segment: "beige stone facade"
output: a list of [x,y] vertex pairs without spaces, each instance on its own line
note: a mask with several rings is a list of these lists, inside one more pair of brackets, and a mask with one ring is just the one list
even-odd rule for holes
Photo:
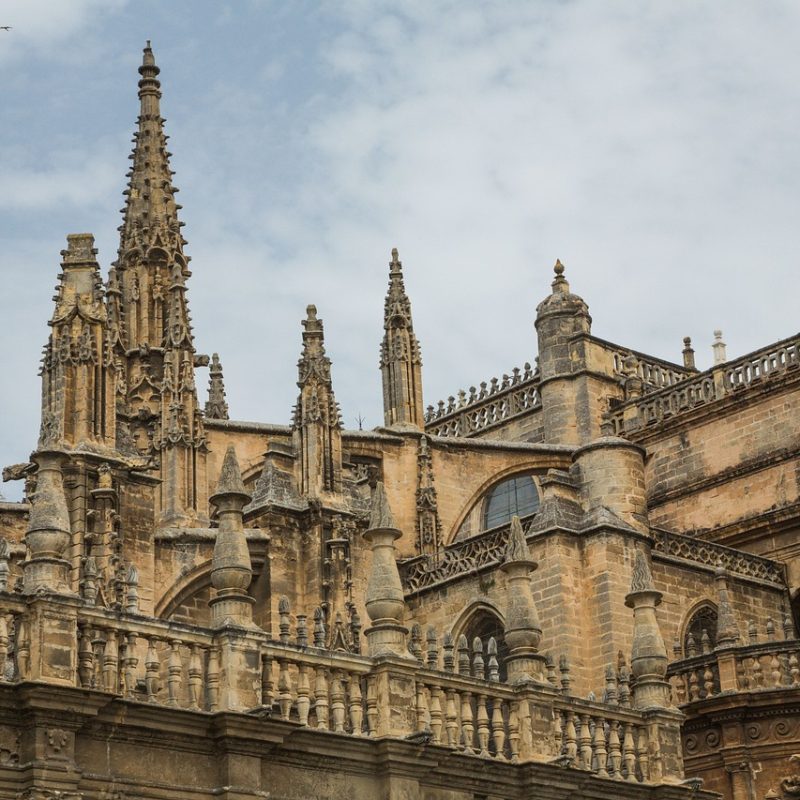
[[[42,426],[30,463],[6,467],[3,478],[26,481],[26,501],[0,505],[0,798],[230,798],[385,798],[393,800],[508,800],[519,798],[710,798],[707,789],[732,800],[796,796],[791,755],[800,751],[800,654],[794,601],[800,584],[799,545],[800,337],[698,372],[688,340],[680,363],[670,363],[594,336],[587,303],[571,291],[562,263],[535,317],[539,357],[522,368],[424,408],[422,359],[398,251],[391,254],[380,356],[385,426],[372,431],[344,430],[335,396],[335,367],[325,353],[324,323],[312,305],[298,330],[298,398],[291,420],[273,424],[231,420],[220,357],[196,353],[188,311],[188,270],[161,118],[159,69],[148,45],[139,74],[140,109],[117,261],[103,277],[91,234],[68,235],[42,369]],[[210,392],[201,405],[196,384],[207,367]]]

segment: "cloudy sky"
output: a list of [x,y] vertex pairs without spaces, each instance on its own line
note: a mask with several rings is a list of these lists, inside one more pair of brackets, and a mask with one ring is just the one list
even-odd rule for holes
[[[378,350],[390,250],[399,247],[423,352],[426,404],[535,357],[534,307],[548,291],[556,256],[565,263],[572,288],[589,302],[596,335],[675,360],[684,334],[693,336],[701,368],[709,365],[712,330],[722,328],[732,357],[796,333],[800,204],[800,3],[787,2],[486,2],[422,0],[330,2],[87,0],[4,0],[0,7],[0,59],[3,111],[0,117],[0,306],[3,390],[0,394],[0,465],[26,460],[37,436],[39,405],[37,367],[66,233],[93,231],[104,268],[114,259],[130,141],[137,113],[136,73],[145,39],[152,39],[164,90],[163,104],[193,272],[189,290],[199,351],[221,353],[232,417],[286,423],[294,400],[300,324],[307,303],[316,302],[325,325],[337,396],[348,428],[360,414],[369,428],[382,422]],[[4,484],[6,497],[19,497],[19,486]]]

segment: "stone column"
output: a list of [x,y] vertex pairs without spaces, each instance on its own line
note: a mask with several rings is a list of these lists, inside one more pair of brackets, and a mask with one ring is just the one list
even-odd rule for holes
[[637,550],[634,564],[631,588],[625,599],[626,606],[633,609],[634,620],[633,627],[633,640],[631,654],[631,670],[634,681],[634,706],[639,709],[666,708],[670,706],[670,687],[666,679],[666,671],[668,662],[666,648],[658,624],[655,611],[656,606],[661,602],[662,593],[655,589],[647,558],[641,550]]
[[64,557],[71,538],[71,529],[61,470],[62,453],[53,451],[41,451],[33,457],[38,465],[36,490],[33,500],[25,541],[28,548],[28,558],[23,565],[23,590],[25,594],[33,594],[40,591],[48,591],[63,594],[72,594],[69,585],[69,563]]
[[246,593],[252,578],[252,567],[242,519],[242,509],[250,500],[250,495],[245,491],[234,449],[232,445],[227,448],[216,492],[209,500],[215,505],[219,526],[213,553],[211,577],[212,584],[216,590],[216,596],[210,600],[213,627],[232,626],[254,627],[252,615],[253,598]]
[[405,608],[402,586],[396,560],[394,541],[403,534],[395,525],[382,482],[378,482],[373,493],[369,528],[363,536],[370,545],[372,553],[372,563],[366,591],[366,609],[372,624],[365,632],[370,656],[393,655],[410,658],[406,644],[407,629],[401,624]]
[[544,657],[538,654],[538,646],[541,639],[541,630],[531,588],[530,575],[538,565],[531,557],[519,517],[512,517],[510,538],[501,569],[507,576],[507,605],[504,635],[509,652],[506,662],[509,683],[516,683],[540,679],[543,674]]

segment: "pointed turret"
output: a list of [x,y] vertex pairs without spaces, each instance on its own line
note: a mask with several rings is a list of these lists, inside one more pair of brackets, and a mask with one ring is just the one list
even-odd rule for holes
[[307,317],[303,322],[303,350],[298,365],[298,385],[300,392],[293,416],[294,442],[298,455],[299,484],[302,495],[316,497],[323,493],[341,492],[342,466],[341,424],[339,409],[334,396],[331,378],[331,363],[325,352],[323,322],[317,316],[316,306],[310,304],[307,308]]
[[93,236],[89,234],[71,234],[67,237],[68,247],[61,252],[63,260],[54,313],[49,323],[52,331],[45,349],[41,370],[42,382],[42,409],[40,447],[60,446],[70,448],[113,449],[115,445],[115,401],[116,371],[109,343],[108,318]]
[[160,109],[161,89],[159,71],[149,41],[144,50],[138,93],[140,105],[123,212],[118,259],[110,272],[107,292],[114,319],[114,335],[120,340],[121,385],[125,385],[128,395],[119,398],[120,422],[141,454],[158,459],[163,483],[161,521],[170,524],[193,524],[207,517],[206,462],[205,438],[194,378],[196,356],[187,299],[188,259],[185,252],[174,187]]
[[205,414],[208,419],[220,419],[225,420],[229,418],[228,407],[224,385],[223,371],[218,353],[213,353],[211,363],[209,370],[209,379],[208,400],[205,406]]
[[246,593],[252,578],[252,566],[242,519],[242,509],[250,501],[250,496],[245,490],[234,448],[231,444],[226,451],[216,491],[209,499],[216,509],[219,526],[212,558],[211,582],[218,594],[211,600],[213,626],[217,627],[228,624],[251,626],[253,598]]
[[389,286],[385,301],[384,318],[384,335],[381,347],[380,365],[382,376],[385,426],[411,426],[424,429],[424,411],[422,393],[421,355],[419,345],[413,329],[410,301],[405,290],[401,263],[396,247],[392,252],[392,259],[390,263]]

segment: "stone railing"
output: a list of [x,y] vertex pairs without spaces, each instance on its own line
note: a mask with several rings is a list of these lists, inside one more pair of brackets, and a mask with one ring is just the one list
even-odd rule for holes
[[[282,601],[278,641],[259,630],[225,628],[213,630],[70,602],[65,605],[57,598],[35,597],[36,610],[18,596],[0,592],[0,683],[26,681],[92,690],[95,700],[104,693],[112,700],[210,713],[218,711],[253,713],[313,730],[362,738],[387,737],[435,743],[461,754],[512,763],[551,762],[609,779],[652,784],[681,777],[665,767],[659,748],[673,749],[680,736],[678,716],[668,710],[642,712],[632,708],[629,670],[606,670],[603,703],[570,695],[569,667],[563,657],[557,667],[550,657],[541,657],[537,678],[513,685],[501,681],[496,641],[468,643],[463,635],[455,645],[449,634],[440,639],[435,630],[412,626],[408,657],[374,658],[310,645],[305,616],[292,617]],[[60,609],[58,641],[52,644],[70,656],[55,659],[39,646],[31,657],[31,641],[41,642],[44,628]],[[312,642],[325,637],[320,618],[315,619]]]
[[622,404],[606,415],[606,419],[615,434],[638,431],[740,391],[761,381],[800,368],[800,338],[792,337],[743,357],[734,362],[727,362],[690,378],[681,381],[675,386],[668,386],[658,391]]
[[779,562],[693,537],[659,529],[652,529],[654,552],[670,557],[678,558],[705,565],[712,569],[721,566],[727,571],[736,575],[757,579],[780,585],[785,585],[784,566]]
[[669,664],[668,675],[671,680],[675,702],[680,705],[701,701],[724,693],[782,689],[797,689],[800,685],[800,640],[776,641],[721,648]]
[[[636,360],[636,374],[643,382],[645,392],[657,391],[665,387],[672,387],[689,379],[696,371],[663,361],[635,351],[625,349],[615,345],[611,345],[613,353],[613,365],[615,374],[619,377],[626,376],[625,361],[632,354]],[[597,340],[604,344],[608,344],[601,340]]]
[[[507,546],[510,529],[510,522],[445,547],[439,554],[417,556],[398,565],[406,596],[410,596],[435,586],[443,584],[469,573],[476,574],[484,570],[498,565]],[[520,520],[525,524],[534,518],[532,514]]]
[[522,414],[539,408],[541,404],[538,388],[539,376],[527,362],[523,369],[513,368],[511,375],[505,374],[501,379],[493,378],[488,382],[482,382],[479,389],[473,386],[468,393],[461,389],[457,397],[451,396],[447,402],[439,401],[437,407],[428,406],[425,418],[425,430],[430,435],[448,437],[466,437],[473,436],[500,423]]

